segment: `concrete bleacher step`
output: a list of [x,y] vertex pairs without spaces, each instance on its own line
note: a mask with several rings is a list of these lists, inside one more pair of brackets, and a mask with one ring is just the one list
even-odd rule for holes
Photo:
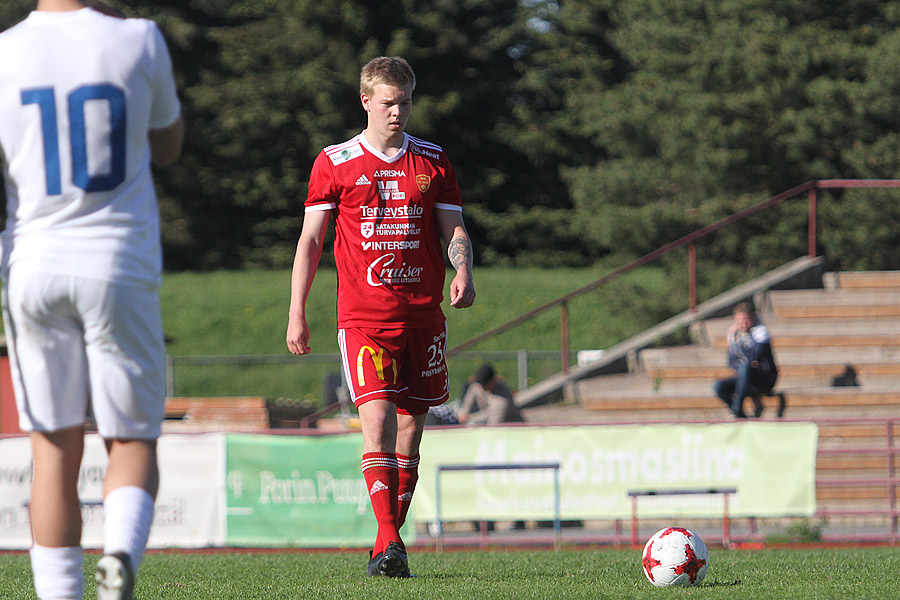
[[[847,364],[832,363],[808,365],[796,364],[779,364],[779,386],[796,387],[803,385],[830,385],[833,378],[842,374]],[[701,367],[687,366],[685,367],[666,367],[649,371],[649,376],[655,380],[667,381],[680,380],[706,382],[733,375],[733,371],[728,366],[719,366]],[[900,365],[892,363],[865,364],[854,360],[852,365],[857,374],[857,381],[864,387],[900,384]]]
[[[826,387],[820,388],[791,389],[785,392],[788,397],[788,406],[792,408],[804,406],[818,407],[837,406],[883,406],[897,409],[900,416],[900,390],[865,390],[854,388],[837,388]],[[593,396],[582,396],[581,402],[584,407],[593,410],[620,410],[623,404],[633,409],[659,410],[673,408],[703,408],[712,407],[721,408],[721,402],[711,393],[702,395],[692,394],[679,395],[673,394],[644,394]]]
[[[816,465],[818,475],[830,477],[840,476],[855,477],[879,477],[886,476],[888,472],[888,457],[877,455],[868,456],[846,455],[840,456],[830,455],[818,457]],[[820,439],[820,447],[822,443]]]
[[[900,346],[900,319],[892,318],[863,318],[856,317],[822,322],[805,319],[765,318],[764,322],[769,330],[776,348],[814,347],[838,346],[843,347],[892,346]],[[724,350],[726,346],[726,335],[732,319],[711,319],[697,325],[693,330],[698,339],[710,346]]]
[[[727,416],[727,411],[712,389],[713,379],[694,381],[662,381],[636,377],[628,388],[622,382],[618,388],[604,385],[602,381],[592,380],[581,382],[577,389],[581,407],[611,420],[624,420],[642,415],[657,418],[690,419],[720,419]],[[887,417],[900,415],[900,386],[896,386],[897,379],[890,379],[880,384],[856,387],[800,386],[779,385],[776,389],[786,394],[787,404],[786,414],[793,418],[812,418],[827,416],[857,417],[861,414]],[[779,398],[764,396],[765,416],[775,416]],[[748,414],[753,410],[748,399],[744,407]],[[788,379],[784,384],[797,383]]]
[[900,272],[894,271],[864,271],[860,272],[842,272],[826,273],[824,279],[825,286],[829,288],[860,289],[883,289],[890,288],[900,290]]
[[[854,367],[861,384],[893,383],[895,378],[900,377],[900,347],[832,348],[817,348],[799,347],[787,349],[775,349],[781,379],[806,378],[818,384],[830,383],[831,378],[842,373],[848,363]],[[723,350],[710,347],[694,345],[642,351],[638,356],[635,368],[653,379],[660,380],[682,379],[709,380],[730,375],[731,371],[727,366]],[[596,378],[597,383],[604,378]]]
[[837,319],[883,317],[893,317],[900,316],[900,289],[889,288],[875,289],[840,289],[773,291],[768,292],[766,312],[771,312],[776,318],[791,319]]
[[[714,380],[730,376],[733,372],[727,367],[723,366],[697,370],[692,368],[686,368],[684,372],[672,377],[663,377],[660,372],[645,374],[633,374],[586,380],[578,384],[579,393],[582,397],[609,398],[637,395],[706,395],[711,393]],[[832,370],[803,369],[795,371],[789,369],[780,373],[776,389],[789,392],[808,388],[830,388],[833,377],[843,369],[839,366],[834,366]],[[867,392],[900,390],[900,372],[892,375],[876,375],[867,372],[856,377],[860,385],[841,388]]]
[[[895,447],[900,446],[900,427],[892,427],[892,435],[888,436],[888,428],[886,422],[868,421],[866,422],[842,423],[824,422],[819,424],[819,445],[823,448],[845,448],[849,446],[863,448],[878,448],[890,445]],[[900,463],[896,466],[900,470]]]
[[[821,421],[818,425],[818,453],[816,467],[816,481],[843,481],[845,485],[838,487],[817,484],[816,496],[819,513],[835,513],[873,509],[888,512],[892,501],[890,486],[883,482],[887,479],[900,477],[900,464],[892,463],[886,450],[897,447],[900,442],[900,427],[890,425],[888,421],[869,420],[862,422],[835,422]],[[881,479],[879,484],[870,483]]]
[[[778,340],[773,340],[774,349],[779,365],[786,364],[802,365],[859,363],[864,364],[891,364],[900,363],[900,348],[892,347],[867,347],[854,350],[851,356],[845,348],[810,348],[804,347],[787,350],[778,350]],[[655,368],[699,366],[714,366],[725,365],[727,359],[722,349],[696,345],[692,345],[642,350],[637,357],[637,370],[649,371]]]

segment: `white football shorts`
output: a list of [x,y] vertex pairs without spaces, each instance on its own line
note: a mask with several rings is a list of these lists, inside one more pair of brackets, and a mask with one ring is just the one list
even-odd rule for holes
[[12,264],[3,287],[2,302],[13,383],[22,431],[51,432],[84,424],[89,404],[100,436],[107,439],[156,439],[160,434],[165,406],[165,354],[158,291],[148,287],[54,274],[32,269],[23,261]]

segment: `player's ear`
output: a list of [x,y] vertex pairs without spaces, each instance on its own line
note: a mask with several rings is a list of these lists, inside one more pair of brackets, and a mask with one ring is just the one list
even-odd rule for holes
[[370,112],[370,98],[365,94],[361,93],[360,96],[361,105],[366,112]]

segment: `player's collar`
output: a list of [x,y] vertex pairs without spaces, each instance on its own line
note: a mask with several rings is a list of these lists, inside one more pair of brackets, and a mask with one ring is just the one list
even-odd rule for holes
[[69,16],[69,17],[76,16],[82,16],[94,11],[88,7],[83,7],[83,8],[71,10],[33,10],[29,16],[36,16],[39,18],[55,18]]
[[392,156],[388,156],[383,153],[372,145],[367,139],[364,132],[360,132],[359,137],[361,145],[368,151],[384,162],[391,163],[395,162],[401,158],[406,153],[409,143],[409,135],[405,132],[403,132],[404,139],[402,144],[397,153]]

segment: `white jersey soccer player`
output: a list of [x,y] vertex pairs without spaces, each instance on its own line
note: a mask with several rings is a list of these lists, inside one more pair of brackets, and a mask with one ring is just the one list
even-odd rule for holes
[[80,504],[76,487],[88,404],[110,454],[104,486],[104,555],[97,567],[98,598],[131,598],[135,574],[147,543],[158,482],[156,443],[164,413],[164,350],[158,291],[161,279],[161,254],[158,211],[150,164],[167,165],[180,155],[183,127],[168,50],[160,32],[150,20],[115,18],[86,7],[81,0],[38,0],[35,12],[0,36],[0,141],[7,199],[7,225],[1,237],[4,317],[21,429],[30,432],[34,464],[30,510],[34,543],[30,556],[39,599],[82,598],[83,588]]

